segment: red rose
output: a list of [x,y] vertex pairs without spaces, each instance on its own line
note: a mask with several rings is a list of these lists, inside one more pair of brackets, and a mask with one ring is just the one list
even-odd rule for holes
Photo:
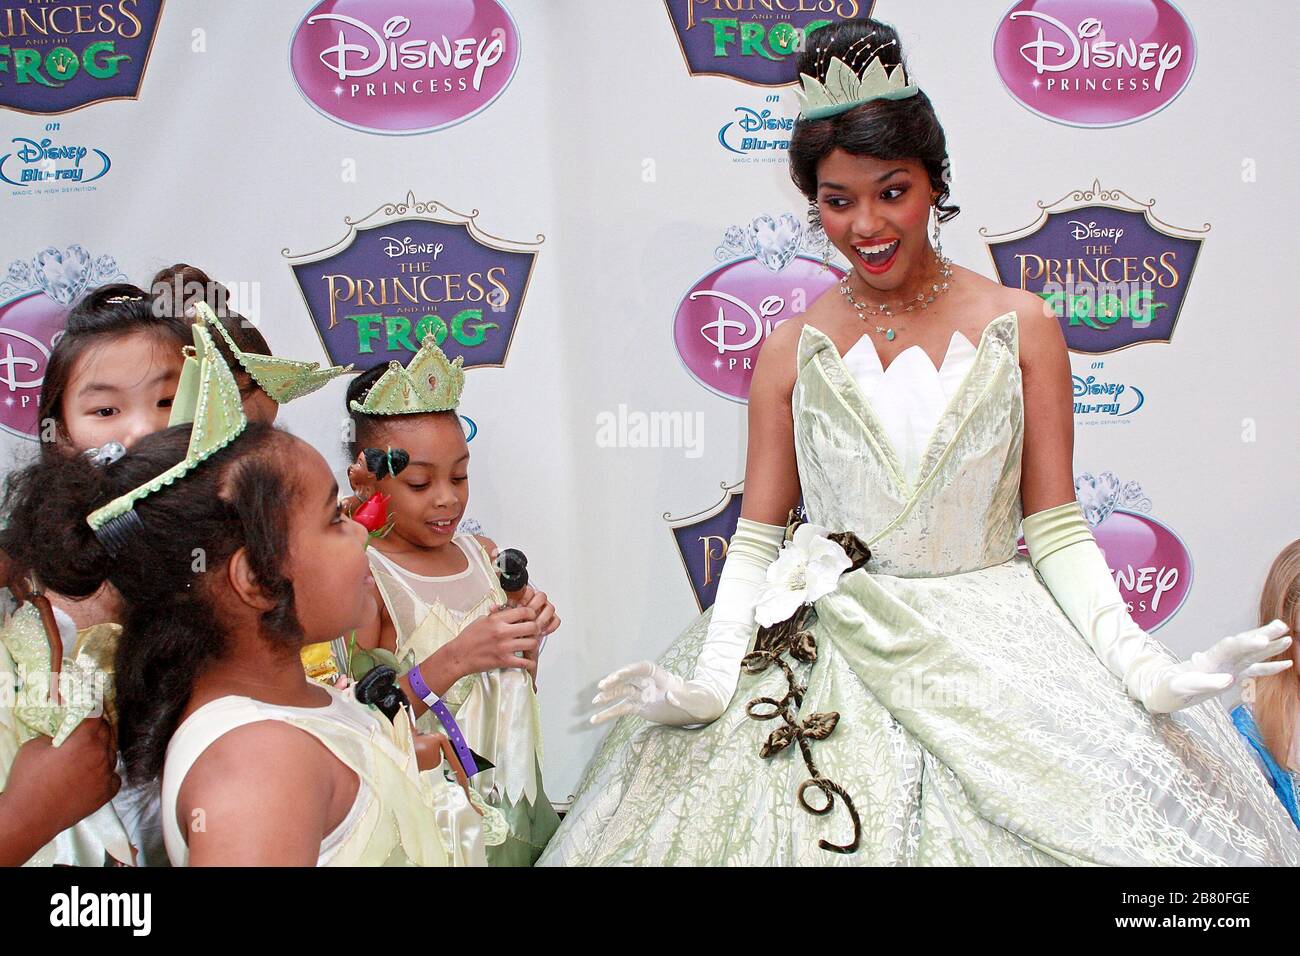
[[389,520],[388,507],[390,496],[381,492],[377,492],[353,512],[352,518],[365,527],[372,535],[383,531]]

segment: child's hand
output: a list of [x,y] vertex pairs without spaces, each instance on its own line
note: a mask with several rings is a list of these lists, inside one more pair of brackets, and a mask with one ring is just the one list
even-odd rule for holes
[[520,603],[534,610],[537,616],[540,636],[545,637],[557,629],[561,623],[554,607],[550,602],[545,592],[536,590],[529,584],[525,589]]
[[523,668],[532,676],[536,671],[536,654],[540,633],[537,620],[537,613],[532,607],[520,606],[490,612],[469,625],[445,647],[453,656],[455,671],[462,675],[506,668]]
[[32,844],[23,861],[59,833],[93,813],[110,800],[122,784],[116,772],[116,744],[111,726],[101,718],[88,718],[80,723],[62,745],[56,748],[48,737],[40,736],[28,741],[19,749],[11,768],[3,796],[4,829],[8,831],[12,813],[29,831]]

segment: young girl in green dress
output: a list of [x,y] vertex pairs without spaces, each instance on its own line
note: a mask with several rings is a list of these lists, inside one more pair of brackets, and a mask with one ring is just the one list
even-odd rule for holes
[[[430,337],[405,368],[396,362],[362,373],[347,390],[354,437],[348,451],[357,462],[348,473],[358,497],[387,496],[394,526],[368,550],[377,610],[357,633],[358,645],[392,650],[407,669],[406,685],[416,679],[411,698],[443,698],[472,751],[492,765],[471,777],[472,786],[492,805],[501,808],[511,828],[508,840],[487,853],[492,865],[532,865],[559,824],[544,791],[541,773],[541,727],[534,682],[540,641],[560,624],[545,594],[528,586],[510,608],[495,567],[496,544],[482,536],[457,531],[469,498],[469,450],[456,409],[464,379],[460,359],[451,364]],[[438,715],[428,712],[420,722],[422,730],[442,730]]]

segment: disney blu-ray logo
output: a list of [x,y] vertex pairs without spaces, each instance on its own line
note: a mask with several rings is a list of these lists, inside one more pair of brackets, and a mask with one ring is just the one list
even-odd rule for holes
[[1077,240],[1094,239],[1106,239],[1117,243],[1126,231],[1121,227],[1098,227],[1095,221],[1085,223],[1077,220],[1068,220],[1071,228],[1071,237]]
[[80,161],[85,157],[88,151],[86,147],[76,146],[53,146],[50,137],[38,142],[18,136],[12,141],[16,144],[23,144],[16,152],[17,157],[27,163],[33,163],[47,158],[52,160],[63,159],[70,159],[74,161],[74,165],[80,165]]
[[[91,149],[78,145],[55,145],[52,139],[47,137],[38,141],[24,137],[14,137],[11,142],[18,148],[0,157],[0,180],[13,185],[24,185],[55,180],[88,183],[103,177],[109,170],[111,163],[106,153],[98,148],[92,150],[102,164],[99,171],[87,177],[87,167],[82,167],[82,162],[90,153]],[[25,165],[17,171],[18,179],[11,178],[6,166],[12,158]],[[57,166],[61,162],[71,162],[70,166]]]
[[444,247],[442,243],[422,243],[413,241],[411,237],[396,238],[382,235],[379,240],[383,243],[382,249],[385,255],[391,258],[407,255],[429,255],[436,259]]
[[[1079,375],[1073,375],[1074,413],[1080,415],[1107,415],[1113,417],[1124,417],[1134,414],[1144,405],[1145,398],[1141,389],[1120,383],[1099,381],[1096,376],[1090,375],[1085,378]],[[1131,389],[1133,395],[1126,401],[1132,402],[1135,396],[1136,402],[1126,410],[1121,410],[1123,403],[1120,398]]]
[[1134,67],[1144,72],[1155,70],[1154,89],[1160,92],[1166,73],[1181,63],[1183,52],[1181,44],[1147,42],[1137,43],[1131,36],[1126,43],[1106,40],[1101,19],[1090,17],[1081,20],[1076,30],[1072,30],[1063,22],[1041,11],[1024,10],[1011,13],[1009,19],[1029,17],[1047,24],[1056,30],[1065,40],[1046,39],[1040,25],[1036,39],[1022,45],[1019,49],[1022,57],[1033,66],[1038,74],[1068,71],[1081,62],[1084,68],[1111,69],[1119,70]]
[[736,112],[741,113],[741,118],[735,122],[744,132],[754,132],[764,130],[776,130],[793,131],[794,119],[790,117],[780,117],[773,119],[771,109],[765,109],[760,112],[751,108],[742,106],[736,108]]
[[323,21],[336,21],[362,32],[369,43],[349,42],[343,29],[339,30],[337,43],[319,53],[319,60],[340,79],[370,75],[386,67],[391,73],[403,69],[431,69],[438,65],[459,70],[474,69],[472,84],[475,91],[480,90],[484,72],[500,60],[504,52],[504,33],[499,28],[493,30],[490,38],[462,37],[453,41],[443,34],[440,47],[437,40],[410,39],[400,43],[392,42],[404,36],[411,27],[411,19],[398,15],[387,19],[379,32],[363,21],[341,14],[323,13],[308,17],[308,26]]
[[[718,142],[725,148],[734,153],[743,154],[755,151],[784,151],[788,149],[790,136],[794,123],[793,117],[773,117],[771,109],[758,110],[743,106],[737,106],[734,111],[740,115],[738,119],[726,124],[718,131]],[[755,134],[741,137],[739,149],[729,141],[728,136],[733,127],[744,133]],[[776,134],[773,138],[764,138],[761,134],[766,131]]]

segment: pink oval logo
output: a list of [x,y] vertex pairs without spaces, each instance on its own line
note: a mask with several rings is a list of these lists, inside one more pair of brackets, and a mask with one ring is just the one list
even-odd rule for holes
[[1135,623],[1145,631],[1152,632],[1168,621],[1180,608],[1189,594],[1192,577],[1191,555],[1181,540],[1171,529],[1147,515],[1116,509],[1094,529],[1094,534]]
[[361,131],[383,134],[427,133],[459,123],[488,107],[508,87],[519,63],[519,33],[508,11],[497,0],[324,0],[313,7],[298,24],[290,43],[290,69],[301,93],[312,106],[332,120]]
[[755,362],[762,344],[777,324],[794,314],[799,314],[844,275],[843,270],[833,265],[825,271],[820,260],[794,253],[791,248],[779,261],[766,263],[752,256],[723,265],[698,280],[680,302],[674,321],[674,341],[679,355],[690,374],[707,389],[730,400],[746,403]]
[[[1145,514],[1115,508],[1103,510],[1100,520],[1092,529],[1098,546],[1135,623],[1145,631],[1152,632],[1168,621],[1184,604],[1189,594],[1192,581],[1192,563],[1190,553],[1178,535],[1165,525]],[[1028,556],[1023,537],[1018,542],[1018,553]],[[1095,511],[1089,517],[1090,523],[1099,516]]]
[[1196,45],[1191,26],[1181,12],[1167,0],[1018,0],[1003,17],[995,34],[993,48],[994,64],[1006,88],[1023,106],[1043,117],[1066,125],[1106,127],[1133,123],[1155,114],[1175,99],[1187,85],[1196,63]]

